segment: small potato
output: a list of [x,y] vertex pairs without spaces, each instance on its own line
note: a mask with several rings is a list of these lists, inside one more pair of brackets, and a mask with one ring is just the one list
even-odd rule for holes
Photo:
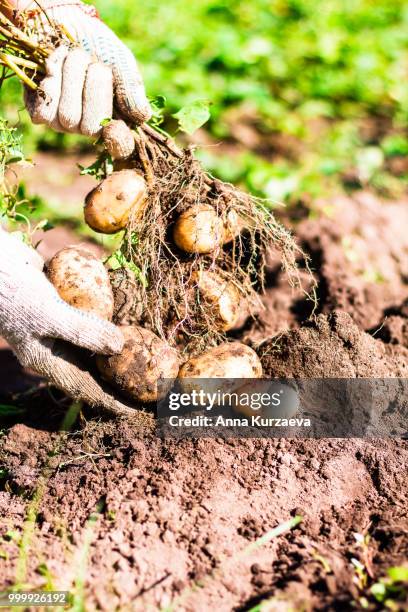
[[86,223],[97,232],[108,234],[115,233],[126,227],[132,213],[137,219],[143,211],[147,197],[147,190],[144,178],[136,170],[122,170],[113,173],[106,178],[93,190],[86,197],[84,212]]
[[200,378],[249,379],[262,377],[262,366],[259,358],[253,349],[245,345],[238,342],[225,342],[218,346],[210,349],[197,357],[191,359],[185,363],[180,369],[179,378]]
[[97,357],[97,366],[104,379],[111,383],[125,395],[140,402],[153,402],[164,397],[172,385],[172,381],[177,377],[179,366],[178,352],[150,331],[138,326],[120,326],[125,339],[124,349],[120,355]]
[[198,204],[183,212],[177,220],[174,227],[173,236],[175,244],[182,250],[189,253],[209,253],[214,251],[222,245],[224,240],[224,225],[222,220],[217,214],[213,207],[207,204]]
[[129,158],[135,148],[135,141],[133,133],[123,120],[111,120],[102,130],[102,136],[106,148],[113,160],[123,160]]
[[58,292],[61,298],[69,304],[81,310],[92,313],[107,320],[112,320],[114,305],[114,299],[108,273],[103,264],[92,252],[80,246],[71,246],[61,250],[50,260],[47,266],[47,276]]
[[209,312],[214,316],[214,323],[220,330],[227,331],[234,328],[240,316],[240,294],[234,285],[224,279],[218,273],[207,271],[199,271],[192,274],[192,281],[194,286],[198,288],[203,300],[209,308]]

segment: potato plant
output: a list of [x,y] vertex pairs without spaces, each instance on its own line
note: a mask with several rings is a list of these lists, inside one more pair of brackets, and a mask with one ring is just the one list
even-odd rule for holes
[[[122,231],[118,272],[122,268],[137,272],[137,283],[131,282],[124,291],[128,303],[126,323],[117,315],[115,323],[122,324],[127,343],[123,355],[98,359],[98,366],[103,376],[132,398],[142,402],[158,399],[157,379],[176,377],[180,362],[188,362],[182,368],[181,373],[198,371],[198,376],[216,377],[231,376],[247,378],[261,376],[262,370],[257,356],[250,348],[238,343],[228,343],[226,333],[258,310],[260,301],[255,296],[263,289],[266,252],[276,248],[292,282],[298,282],[297,258],[303,254],[291,237],[259,200],[242,191],[207,174],[189,148],[183,150],[166,134],[146,124],[135,128],[119,120],[104,122],[105,151],[101,155],[98,171],[103,180],[86,198],[84,216],[89,226],[97,232],[110,234]],[[106,318],[119,311],[111,301],[111,288],[97,263],[78,250],[60,252],[49,265],[49,276],[63,299],[80,308],[91,310]],[[35,89],[50,47],[38,41],[32,41],[1,17],[6,45],[11,41],[6,65],[14,70],[27,86]],[[198,122],[196,107],[191,118],[187,111],[178,119],[190,127]],[[65,36],[60,32],[54,32],[57,43]]]

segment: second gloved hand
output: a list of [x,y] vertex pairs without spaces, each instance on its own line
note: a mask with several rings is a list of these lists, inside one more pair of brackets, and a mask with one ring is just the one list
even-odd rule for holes
[[[102,354],[115,354],[122,350],[124,340],[120,331],[112,324],[97,317],[74,308],[62,301],[53,286],[42,272],[43,262],[40,256],[32,249],[0,228],[0,251],[2,255],[0,261],[0,335],[7,340],[21,363],[43,376],[72,398],[81,400],[93,406],[100,406],[112,413],[133,416],[135,411],[119,402],[102,388],[78,359],[73,349],[68,343]],[[59,344],[58,339],[66,342]]]

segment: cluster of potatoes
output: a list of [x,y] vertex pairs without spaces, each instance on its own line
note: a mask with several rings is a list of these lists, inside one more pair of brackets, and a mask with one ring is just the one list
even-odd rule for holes
[[[112,173],[87,195],[84,211],[85,221],[96,233],[113,234],[126,228],[131,219],[134,224],[140,219],[148,203],[146,182],[138,171],[131,169],[123,169]],[[190,254],[207,254],[215,252],[224,245],[232,241],[242,230],[245,225],[242,219],[232,210],[222,217],[213,207],[207,204],[195,204],[183,211],[175,221],[172,232],[172,236],[174,243],[180,251]],[[242,319],[243,313],[240,304],[240,295],[234,284],[223,278],[216,272],[203,270],[192,274],[190,285],[199,292],[201,300],[205,303],[218,330],[225,333],[237,327]]]
[[[151,331],[136,325],[120,326],[125,339],[124,349],[120,355],[96,357],[96,363],[102,377],[128,398],[142,403],[156,401],[166,394],[174,379],[210,378],[261,378],[262,368],[259,358],[251,348],[238,342],[225,342],[183,363],[179,352]],[[48,277],[63,300],[75,307],[111,321],[114,310],[114,297],[108,272],[103,263],[88,250],[80,246],[66,247],[56,254],[49,262],[47,268]],[[125,169],[111,173],[86,197],[84,213],[87,224],[95,231],[106,234],[113,234],[125,228],[130,220],[137,223],[148,204],[147,188],[144,178],[137,170]],[[242,229],[242,220],[231,210],[224,219],[209,205],[197,203],[180,214],[173,225],[173,240],[177,247],[186,253],[199,254],[211,253],[233,239]],[[214,272],[205,270],[193,273],[191,280],[210,310],[215,323],[223,331],[232,330],[240,316],[238,289]]]
[[[178,351],[149,330],[136,325],[120,326],[125,339],[125,345],[121,354],[109,356],[97,356],[96,363],[102,377],[116,388],[120,393],[137,402],[154,402],[166,395],[174,379],[210,378],[260,378],[262,374],[262,366],[256,353],[249,347],[238,342],[225,342],[183,363]],[[62,248],[49,262],[47,268],[48,277],[63,300],[75,307],[108,320],[112,319],[114,308],[114,297],[107,270],[101,261],[88,250],[80,246]]]

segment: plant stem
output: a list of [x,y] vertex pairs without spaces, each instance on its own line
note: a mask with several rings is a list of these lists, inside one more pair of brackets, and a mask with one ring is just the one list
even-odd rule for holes
[[28,60],[24,58],[15,56],[8,53],[3,53],[1,54],[8,58],[8,60],[19,66],[22,66],[29,69],[34,71],[37,72],[43,73],[44,71],[43,67],[38,64],[38,63]]
[[153,128],[147,124],[142,124],[141,128],[147,135],[157,142],[163,145],[169,149],[176,157],[181,158],[183,157],[183,152],[179,149],[174,141],[169,137],[163,135],[158,132]]
[[35,51],[41,55],[46,57],[49,52],[31,39],[13,24],[4,14],[0,12],[0,22],[3,27],[1,30],[4,35],[9,38],[20,41],[23,46]]
[[13,71],[27,86],[34,90],[36,90],[38,87],[35,82],[30,79],[24,72],[24,71],[20,69],[16,62],[8,55],[6,53],[0,52],[0,61]]

